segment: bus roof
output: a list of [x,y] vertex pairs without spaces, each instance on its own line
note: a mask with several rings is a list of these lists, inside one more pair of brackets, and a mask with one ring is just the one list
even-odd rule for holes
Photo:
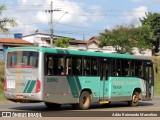
[[87,51],[77,50],[73,50],[61,48],[54,48],[38,47],[12,47],[14,48],[9,48],[8,51],[24,50],[35,51],[39,51],[45,53],[65,54],[76,55],[85,56],[100,57],[104,57],[117,58],[132,59],[147,60],[151,60],[151,57],[144,56],[140,55],[133,55],[125,54],[111,53],[95,52]]

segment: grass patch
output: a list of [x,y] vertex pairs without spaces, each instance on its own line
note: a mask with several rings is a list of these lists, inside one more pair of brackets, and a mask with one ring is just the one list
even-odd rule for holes
[[160,73],[156,74],[155,72],[155,76],[153,77],[155,77],[154,90],[154,95],[156,96],[160,96]]
[[154,63],[154,69],[157,69],[157,74],[155,71],[154,76],[155,81],[154,86],[154,95],[156,96],[160,96],[160,56],[153,56],[152,59]]
[[4,98],[3,91],[3,84],[4,83],[0,82],[0,102],[3,101],[7,100]]
[[4,74],[4,62],[0,61],[0,101],[5,101],[6,99],[4,97],[3,92],[3,88]]

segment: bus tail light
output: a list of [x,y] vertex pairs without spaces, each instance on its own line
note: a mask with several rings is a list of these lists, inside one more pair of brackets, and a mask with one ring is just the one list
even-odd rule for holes
[[7,82],[5,77],[4,80],[4,91],[7,91]]
[[36,90],[35,91],[36,93],[40,92],[41,88],[41,84],[40,80],[37,80],[36,83]]

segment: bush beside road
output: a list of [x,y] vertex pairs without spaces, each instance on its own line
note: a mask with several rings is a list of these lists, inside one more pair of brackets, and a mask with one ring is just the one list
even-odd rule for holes
[[5,101],[5,99],[3,95],[3,88],[4,74],[4,62],[1,62],[0,60],[0,102],[3,101]]

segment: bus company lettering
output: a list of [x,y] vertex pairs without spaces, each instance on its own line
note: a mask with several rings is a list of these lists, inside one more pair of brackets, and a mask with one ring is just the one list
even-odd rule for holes
[[23,80],[36,80],[36,77],[34,76],[28,76],[23,78],[25,79]]
[[47,78],[47,82],[58,82],[58,78]]
[[135,85],[139,83],[139,81],[113,81],[112,84],[115,85]]
[[7,76],[7,80],[36,80],[36,77],[34,76],[24,76],[26,77],[21,76],[17,78],[17,76]]
[[23,83],[16,83],[16,86],[25,86],[27,84]]
[[116,89],[121,89],[123,87],[121,86],[117,86],[113,85],[113,88]]

